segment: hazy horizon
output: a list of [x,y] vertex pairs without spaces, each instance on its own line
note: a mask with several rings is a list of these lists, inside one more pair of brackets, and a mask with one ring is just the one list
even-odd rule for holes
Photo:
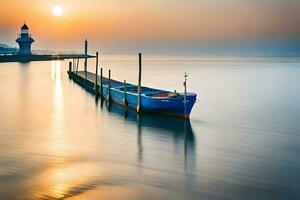
[[[129,3],[118,0],[108,2],[92,0],[58,1],[43,0],[33,3],[23,0],[3,2],[0,21],[1,30],[0,43],[16,46],[15,40],[24,21],[29,25],[31,35],[35,40],[32,49],[64,51],[82,50],[84,38],[89,38],[89,49],[92,53],[97,50],[107,54],[133,54],[140,51],[149,54],[182,55],[290,55],[294,56],[300,55],[300,3],[296,0],[274,0],[252,1],[248,0],[204,1],[193,0],[176,2],[169,0],[140,1],[134,0]],[[63,14],[59,17],[53,15],[52,10],[54,6],[60,6],[63,10]]]

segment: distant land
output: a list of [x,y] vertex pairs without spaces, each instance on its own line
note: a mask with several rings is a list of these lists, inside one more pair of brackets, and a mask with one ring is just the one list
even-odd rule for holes
[[0,54],[15,54],[16,53],[18,49],[16,48],[11,47],[5,44],[0,43]]
[[[202,44],[201,48],[198,46],[194,46],[192,45],[188,48],[179,48],[174,45],[169,45],[169,48],[161,49],[156,47],[151,49],[145,49],[141,46],[135,50],[127,49],[122,49],[122,48],[118,51],[107,48],[101,48],[103,54],[108,55],[118,55],[122,56],[129,55],[135,55],[139,51],[143,52],[146,56],[177,57],[175,56],[184,57],[186,56],[191,57],[300,57],[300,41],[285,43],[287,42],[269,43],[248,43],[232,45],[222,43],[208,44]],[[45,49],[33,49],[32,52],[34,54],[46,55],[69,54],[79,54],[84,52],[81,50],[63,51],[65,50],[57,51],[50,49],[49,50]],[[0,43],[0,54],[10,54],[18,52],[18,48],[10,46],[6,44]],[[97,49],[90,49],[91,52],[95,52]]]
[[0,47],[3,48],[13,48],[8,45],[0,43]]

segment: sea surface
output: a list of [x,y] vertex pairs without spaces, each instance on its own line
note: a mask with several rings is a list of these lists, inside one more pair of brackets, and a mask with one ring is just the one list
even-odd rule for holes
[[[21,199],[42,199],[46,200],[67,199],[173,199],[203,199],[207,200],[230,199],[262,200],[291,199],[300,199],[300,58],[266,58],[262,57],[242,58],[225,58],[161,57],[150,56],[143,59],[143,85],[178,91],[183,91],[183,76],[185,71],[189,74],[187,84],[188,90],[198,94],[198,98],[189,121],[173,118],[146,114],[139,116],[132,110],[124,111],[122,107],[104,102],[96,101],[94,97],[70,80],[67,75],[68,61],[56,61],[21,63],[0,63],[0,200]],[[138,59],[134,56],[100,56],[100,66],[104,68],[104,76],[111,69],[113,78],[133,83],[137,82]],[[89,70],[95,71],[95,63],[90,59]],[[84,65],[81,61],[79,69]]]

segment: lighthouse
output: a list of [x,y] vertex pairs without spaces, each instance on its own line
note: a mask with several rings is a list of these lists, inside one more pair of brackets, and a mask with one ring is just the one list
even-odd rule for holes
[[25,22],[24,24],[21,28],[21,34],[19,34],[19,36],[16,40],[16,41],[19,45],[19,49],[17,53],[17,54],[22,55],[30,55],[32,54],[31,49],[31,45],[34,41],[34,40],[29,33],[29,29]]

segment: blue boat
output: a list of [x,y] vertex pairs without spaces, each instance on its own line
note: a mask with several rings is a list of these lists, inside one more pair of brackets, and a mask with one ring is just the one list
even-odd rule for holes
[[[161,114],[181,117],[188,118],[190,114],[194,104],[196,100],[196,94],[192,93],[187,93],[186,98],[186,105],[184,102],[184,95],[178,93],[146,87],[142,87],[141,92],[141,110],[148,112],[152,112]],[[129,107],[136,109],[138,104],[137,91],[138,89],[136,85],[126,84],[126,97],[123,95],[125,94],[124,89],[125,87],[122,82],[121,85],[115,84],[112,85],[110,91],[110,96],[113,101],[119,104],[124,104],[125,100],[126,100]],[[103,87],[104,91],[103,92],[104,96],[108,96],[108,84],[104,84]]]

